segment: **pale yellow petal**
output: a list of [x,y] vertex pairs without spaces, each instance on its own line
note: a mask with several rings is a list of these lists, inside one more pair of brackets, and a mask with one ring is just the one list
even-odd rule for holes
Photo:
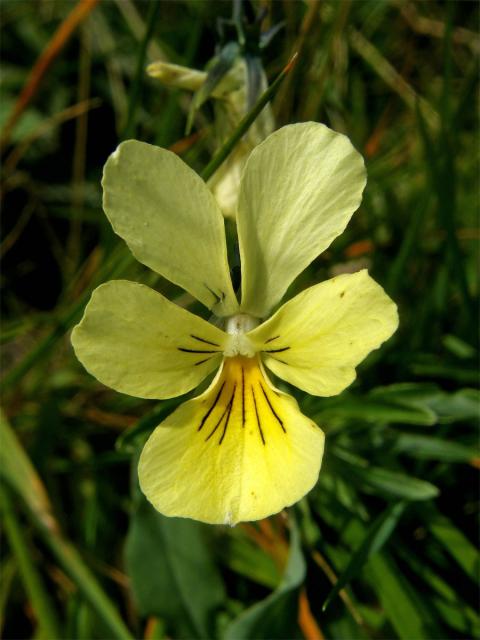
[[111,281],[100,286],[93,293],[81,321],[72,331],[72,342],[76,355],[88,371],[104,384],[120,392],[139,397],[160,399],[178,396],[197,386],[204,378],[221,364],[223,346],[227,337],[220,329],[171,302],[159,293],[143,285],[127,281]]
[[204,83],[207,77],[207,72],[198,70],[175,64],[162,61],[157,61],[148,65],[146,69],[148,75],[161,81],[164,85],[197,92]]
[[263,352],[264,362],[276,375],[311,394],[322,396],[330,396],[338,394],[354,380],[356,375],[355,368],[372,350],[377,348],[392,335],[398,325],[397,307],[379,285],[364,270],[356,273],[341,275],[307,289],[285,304],[267,321],[246,335],[259,351]]
[[140,486],[149,500],[158,511],[169,516],[187,517],[213,524],[231,524],[264,518],[297,501],[311,489],[317,480],[322,458],[324,439],[322,431],[299,410],[295,399],[274,389],[266,378],[257,358],[238,357],[226,359],[223,368],[207,391],[200,396],[183,404],[154,431],[142,452],[139,465]]
[[237,219],[242,267],[242,311],[263,318],[273,306],[280,301],[289,285],[308,264],[330,245],[333,240],[344,230],[354,211],[358,208],[366,181],[363,159],[346,136],[337,133],[321,124],[310,122],[285,126],[271,135],[251,153],[245,168],[241,186]]
[[131,251],[139,261],[186,290],[218,315],[229,315],[235,312],[238,306],[231,282],[228,263],[223,216],[211,192],[201,178],[176,155],[164,149],[130,139],[121,144],[105,164],[103,180],[104,198],[104,210],[116,233],[126,241]]

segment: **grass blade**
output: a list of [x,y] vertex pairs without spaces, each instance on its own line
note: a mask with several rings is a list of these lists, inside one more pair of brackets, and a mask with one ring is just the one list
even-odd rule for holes
[[60,628],[53,605],[44,586],[30,553],[27,542],[5,487],[0,487],[0,503],[5,531],[10,547],[17,560],[19,572],[39,624],[40,637],[47,638],[61,638]]
[[137,60],[137,64],[134,78],[133,85],[130,91],[130,97],[125,128],[121,137],[124,140],[134,135],[135,127],[135,117],[138,104],[140,98],[146,58],[147,48],[153,34],[154,29],[159,13],[161,6],[160,1],[154,1],[149,4],[149,10],[147,20],[147,25],[144,36],[140,44]]
[[388,497],[393,496],[411,501],[432,499],[438,496],[439,490],[433,484],[395,471],[369,465],[367,461],[339,448],[335,447],[331,452],[337,459],[336,465],[340,474],[348,476],[349,482],[354,479],[383,495]]
[[242,137],[250,127],[267,103],[272,100],[280,85],[284,79],[292,69],[296,61],[297,55],[295,54],[273,82],[262,95],[248,114],[243,118],[234,132],[221,148],[202,172],[201,177],[206,181],[213,175],[228,157]]
[[340,576],[332,589],[328,595],[322,607],[322,611],[325,611],[329,605],[344,587],[358,574],[365,563],[376,553],[381,549],[391,535],[403,513],[406,505],[404,502],[398,502],[385,510],[373,523],[369,529],[361,545],[353,554],[345,570]]
[[80,0],[59,27],[45,49],[37,60],[31,71],[27,81],[16,103],[13,111],[2,132],[0,143],[1,148],[8,144],[12,132],[19,119],[37,92],[40,85],[48,69],[78,26],[89,14],[96,5],[99,0]]
[[53,513],[48,496],[41,480],[17,438],[3,414],[0,414],[0,433],[2,444],[0,451],[0,473],[11,488],[22,500],[26,505],[33,524],[56,558],[78,587],[81,592],[115,639],[130,640],[131,636],[121,619],[116,609],[82,559],[74,546],[65,538]]
[[433,535],[447,551],[451,557],[472,581],[477,585],[480,568],[480,553],[466,537],[448,518],[437,512],[428,511],[423,513],[426,525]]
[[418,604],[419,599],[392,559],[385,554],[378,554],[371,558],[368,568],[372,583],[374,584],[381,603],[390,622],[401,640],[425,640],[435,637],[443,637],[438,635],[431,635],[429,627],[429,620],[425,619]]

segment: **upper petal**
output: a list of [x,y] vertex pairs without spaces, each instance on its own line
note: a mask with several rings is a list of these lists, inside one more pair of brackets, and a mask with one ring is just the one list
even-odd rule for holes
[[142,490],[156,509],[168,516],[187,517],[213,524],[231,524],[264,518],[299,500],[316,483],[322,459],[324,439],[323,433],[314,423],[301,413],[295,400],[273,388],[263,372],[257,358],[238,357],[226,359],[223,369],[204,394],[181,405],[151,435],[141,455],[139,466],[139,479]]
[[237,219],[242,267],[242,311],[262,318],[280,300],[293,279],[343,231],[354,211],[358,208],[366,181],[364,161],[346,136],[335,132],[321,124],[310,122],[286,126],[271,135],[252,152],[246,164],[240,190],[238,215]]
[[93,293],[80,323],[74,328],[71,339],[76,355],[88,371],[104,384],[120,392],[139,397],[161,399],[178,396],[194,388],[221,363],[223,345],[226,339],[226,334],[211,324],[169,301],[159,293],[144,285],[127,281],[112,281],[99,286]]
[[239,307],[231,283],[228,262],[223,217],[211,192],[201,178],[176,155],[164,149],[134,140],[129,140],[121,144],[109,158],[104,168],[103,183],[104,195],[103,204],[105,212],[117,234],[125,240],[132,252],[139,261],[186,290],[218,315],[230,315]]
[[311,394],[322,396],[337,395],[355,379],[355,367],[374,349],[391,336],[398,326],[398,315],[396,306],[379,285],[364,270],[356,273],[341,275],[307,289],[285,304],[267,321],[246,335],[263,354],[266,366],[283,379]]

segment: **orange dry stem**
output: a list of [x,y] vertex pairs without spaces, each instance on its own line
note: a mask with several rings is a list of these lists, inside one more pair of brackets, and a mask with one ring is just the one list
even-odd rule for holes
[[80,0],[74,8],[59,27],[34,65],[23,89],[18,98],[13,111],[6,124],[2,135],[1,146],[8,144],[11,133],[18,120],[36,93],[41,82],[46,72],[79,24],[83,21],[95,6],[99,0]]

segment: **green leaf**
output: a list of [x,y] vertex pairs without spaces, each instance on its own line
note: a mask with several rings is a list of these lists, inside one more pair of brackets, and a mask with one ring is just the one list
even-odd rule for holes
[[223,603],[225,596],[222,580],[214,564],[206,539],[207,527],[193,520],[166,517],[155,511],[143,497],[138,502],[136,510],[132,517],[126,544],[126,565],[136,602],[142,616],[158,616],[166,620],[175,631],[174,636],[197,638],[211,638],[213,634],[211,623],[213,613]]
[[0,409],[0,473],[16,494],[22,498],[30,510],[42,521],[47,521],[51,519],[51,505],[43,484],[3,412]]
[[444,346],[452,353],[459,358],[464,359],[474,358],[477,352],[475,348],[457,336],[450,334],[446,334],[442,340]]
[[373,585],[388,618],[401,640],[428,640],[433,637],[442,637],[436,635],[432,635],[430,629],[431,621],[424,616],[419,605],[419,598],[391,558],[384,554],[380,553],[371,558],[367,569]]
[[439,617],[449,626],[468,637],[476,638],[480,636],[480,616],[464,601],[459,608],[458,594],[454,587],[446,583],[426,561],[408,548],[399,546],[395,549],[410,566],[417,575],[419,580],[425,583],[427,587],[432,589],[432,596],[428,598],[438,613]]
[[297,623],[299,590],[304,580],[306,570],[305,561],[300,546],[299,534],[296,526],[291,519],[291,535],[289,556],[285,574],[281,583],[275,591],[262,601],[257,603],[245,611],[227,627],[224,640],[249,640],[253,638],[259,640],[273,638],[292,638],[298,635],[298,627]]
[[465,536],[448,518],[433,510],[429,510],[421,513],[425,518],[425,525],[451,556],[458,566],[477,584],[480,568],[480,553],[474,546]]
[[368,530],[361,544],[353,554],[346,568],[338,579],[333,588],[328,595],[321,610],[325,611],[330,603],[338,594],[359,572],[368,559],[379,551],[390,537],[405,509],[405,503],[399,502],[386,509],[373,523]]
[[477,451],[473,448],[456,442],[433,437],[420,435],[403,433],[398,435],[395,440],[393,451],[397,453],[405,453],[419,459],[427,459],[450,462],[468,462],[478,454],[478,449]]
[[341,399],[328,402],[327,407],[314,417],[320,422],[333,418],[353,418],[370,422],[396,423],[403,424],[425,425],[429,426],[436,423],[436,415],[429,407],[393,399],[346,396],[342,395]]
[[128,640],[132,637],[129,631],[121,619],[118,612],[86,565],[75,547],[64,536],[54,515],[48,495],[40,478],[3,413],[0,411],[0,472],[2,478],[26,505],[33,524],[51,550],[60,564],[78,587],[83,596],[97,614],[113,638]]
[[333,461],[339,472],[346,477],[358,481],[364,485],[378,491],[388,497],[393,496],[413,501],[418,500],[427,500],[437,497],[439,493],[438,488],[428,482],[397,472],[378,467],[372,466],[364,459],[358,457],[336,446],[331,452]]
[[0,509],[6,536],[9,546],[17,561],[19,570],[29,601],[39,625],[39,637],[47,639],[61,636],[60,625],[53,603],[39,571],[25,533],[19,522],[9,494],[5,487],[0,486]]
[[413,374],[417,376],[437,378],[450,380],[467,385],[473,385],[478,383],[478,371],[476,367],[457,366],[445,365],[439,362],[436,362],[436,358],[427,358],[429,359],[418,358],[418,360],[413,359],[410,363],[410,369]]
[[430,383],[402,382],[384,386],[379,386],[370,391],[369,396],[376,398],[380,398],[392,401],[411,404],[419,406],[423,406],[432,398],[436,397],[442,393],[437,384]]
[[429,406],[438,416],[441,423],[451,423],[459,421],[472,420],[478,422],[480,418],[480,391],[475,389],[466,388],[450,394],[445,393],[433,398],[429,402]]
[[281,580],[281,573],[278,568],[272,557],[268,555],[254,542],[249,538],[246,537],[242,529],[235,527],[229,533],[218,547],[218,554],[225,565],[235,572],[246,577],[252,581],[267,587],[274,590],[279,584]]
[[11,596],[12,588],[14,584],[14,579],[18,570],[17,564],[15,558],[12,556],[5,554],[5,555],[2,561],[2,579],[0,582],[0,631],[2,631],[3,625],[5,620],[8,603]]
[[462,420],[476,419],[480,418],[480,393],[477,389],[469,388],[461,389],[453,393],[449,393],[442,390],[435,384],[427,383],[400,383],[387,386],[375,388],[369,395],[377,400],[405,404],[411,407],[416,407],[436,416],[435,422],[450,423]]

